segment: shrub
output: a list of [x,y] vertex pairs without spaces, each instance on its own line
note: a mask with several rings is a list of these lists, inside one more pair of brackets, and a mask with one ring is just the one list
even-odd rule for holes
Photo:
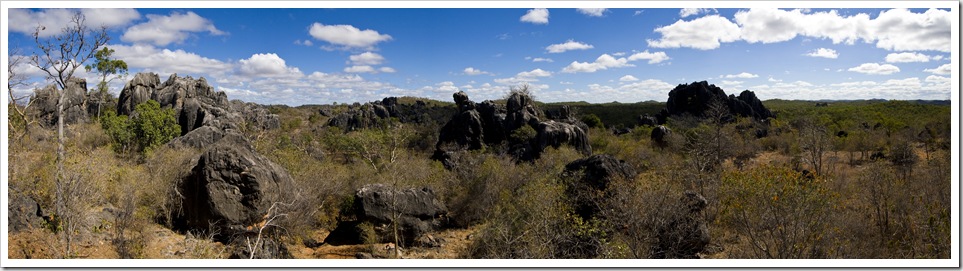
[[589,114],[582,117],[581,120],[583,122],[591,128],[605,128],[605,126],[597,115],[593,114]]
[[180,129],[175,115],[175,111],[171,108],[161,109],[159,103],[153,100],[149,100],[136,106],[135,110],[137,114],[132,119],[131,127],[134,133],[137,145],[139,149],[145,152],[150,152],[153,148],[169,141],[180,134]]

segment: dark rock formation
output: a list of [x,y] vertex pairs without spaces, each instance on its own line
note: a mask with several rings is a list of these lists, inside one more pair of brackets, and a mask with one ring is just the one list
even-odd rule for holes
[[152,73],[139,73],[130,81],[125,86],[120,95],[117,106],[118,114],[130,115],[137,105],[150,100],[156,100],[162,107],[175,109],[182,135],[206,125],[223,129],[237,129],[245,126],[249,129],[259,129],[266,130],[280,128],[280,123],[277,115],[271,113],[262,106],[256,104],[237,101],[229,102],[224,92],[216,91],[207,82],[205,78],[195,79],[189,76],[182,78],[173,73],[165,82],[161,83],[157,75]]
[[[396,221],[402,244],[411,244],[423,234],[443,226],[443,216],[447,214],[447,207],[437,197],[431,189],[426,187],[418,189],[413,188],[407,189],[397,189],[381,184],[372,184],[361,188],[355,194],[355,207],[356,215],[361,219],[377,225],[386,225],[393,228]],[[384,233],[380,234],[382,240],[389,240],[394,239],[389,232],[393,231],[386,228]]]
[[[64,112],[64,124],[73,124],[88,121],[87,96],[87,88],[85,79],[79,78],[73,78],[67,81],[66,90],[66,100],[63,108]],[[35,108],[40,124],[49,127],[57,126],[57,116],[58,104],[61,92],[56,84],[51,84],[42,89],[36,90],[31,98],[34,105],[30,108]]]
[[451,156],[450,152],[454,151],[482,149],[486,146],[502,148],[497,152],[510,154],[517,161],[526,161],[538,158],[541,152],[550,146],[558,148],[562,145],[570,145],[585,155],[591,154],[591,148],[588,141],[588,127],[574,117],[567,106],[551,113],[555,120],[541,121],[542,112],[538,110],[533,100],[526,94],[514,91],[506,100],[506,104],[502,105],[489,100],[479,103],[472,102],[464,92],[458,92],[452,95],[459,110],[441,129],[433,158],[441,161],[449,168],[452,163],[443,159]]
[[659,124],[664,124],[667,117],[671,116],[687,114],[699,117],[706,117],[706,112],[713,102],[726,107],[729,115],[728,118],[732,120],[732,115],[736,115],[744,117],[751,117],[757,120],[763,120],[774,116],[751,91],[746,90],[740,93],[739,96],[732,95],[728,95],[720,88],[714,85],[709,84],[705,81],[688,84],[681,84],[669,92],[669,97],[666,103],[666,108],[656,116]]
[[549,146],[557,148],[563,145],[569,145],[573,147],[578,151],[584,155],[590,155],[592,152],[588,136],[586,130],[573,124],[551,121],[547,121],[538,123],[536,142],[537,142],[535,153],[540,153]]
[[660,147],[665,147],[668,143],[669,136],[671,135],[671,129],[663,125],[659,125],[652,130],[650,137],[655,144]]
[[363,225],[365,223],[361,221],[344,221],[337,224],[335,229],[331,231],[325,239],[323,243],[337,246],[344,245],[374,243],[378,241],[374,235],[373,237],[373,227],[371,232],[367,232]]
[[617,159],[610,155],[605,154],[601,155],[594,155],[589,157],[576,160],[566,165],[562,176],[571,180],[566,189],[566,193],[571,200],[575,211],[580,217],[587,220],[597,215],[601,207],[597,205],[600,202],[599,195],[605,195],[610,183],[618,178],[627,179],[633,179],[637,174],[634,168],[624,161]]
[[180,193],[184,196],[183,209],[187,227],[194,229],[207,230],[211,227],[218,233],[217,239],[227,240],[240,234],[244,234],[257,229],[250,226],[264,222],[267,217],[277,214],[283,209],[275,209],[273,214],[268,212],[274,204],[291,203],[293,192],[293,181],[287,171],[254,151],[246,142],[221,139],[201,155],[191,172],[180,185]]
[[648,126],[653,127],[657,125],[658,125],[659,121],[656,117],[650,116],[646,114],[639,117],[638,125],[641,126]]
[[185,135],[175,138],[168,143],[169,146],[174,147],[186,147],[202,149],[215,143],[226,137],[229,142],[236,142],[243,145],[248,145],[250,144],[244,136],[232,130],[224,130],[220,128],[211,126],[203,126],[189,132]]
[[691,191],[687,191],[680,200],[674,211],[670,213],[668,220],[670,222],[664,224],[656,230],[658,239],[653,249],[652,257],[658,259],[674,258],[691,259],[700,258],[697,254],[703,251],[710,241],[710,236],[707,224],[701,212],[707,205],[706,199],[700,195]]
[[39,204],[27,195],[15,189],[10,189],[8,195],[8,210],[7,214],[8,218],[8,225],[9,233],[14,233],[35,228],[41,227],[43,221],[42,216],[42,212]]

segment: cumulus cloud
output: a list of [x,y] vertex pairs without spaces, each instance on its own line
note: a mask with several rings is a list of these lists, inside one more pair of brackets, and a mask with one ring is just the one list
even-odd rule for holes
[[294,44],[298,45],[309,46],[313,46],[313,42],[312,42],[309,40],[303,40],[297,39],[299,40],[295,40]]
[[738,12],[733,16],[734,22],[714,14],[689,21],[680,20],[671,25],[658,28],[654,30],[662,35],[661,39],[648,41],[650,46],[664,48],[686,47],[705,50],[718,48],[721,43],[743,40],[750,43],[771,43],[787,41],[799,36],[830,40],[835,44],[843,43],[851,45],[860,40],[870,43],[875,43],[878,48],[894,51],[913,51],[930,50],[950,52],[950,28],[953,17],[949,11],[934,9],[930,9],[922,13],[914,13],[906,9],[892,9],[881,12],[874,20],[864,13],[847,16],[840,15],[836,10],[811,13],[804,10],[783,10],[771,8],[755,8]]
[[484,71],[470,67],[468,67],[464,69],[463,72],[465,75],[474,75],[491,74],[490,72]]
[[628,59],[629,61],[644,60],[648,60],[648,64],[656,64],[664,61],[670,59],[665,52],[658,52],[650,53],[647,49],[645,51],[631,55]]
[[709,15],[689,21],[680,20],[670,25],[657,28],[654,31],[661,34],[661,38],[657,40],[647,40],[649,46],[660,48],[675,48],[686,47],[703,50],[709,50],[718,48],[724,42],[733,42],[740,39],[740,31],[739,26],[725,18],[718,15]]
[[354,64],[359,65],[380,65],[385,59],[384,57],[376,53],[368,52],[363,53],[349,56],[350,61]]
[[140,18],[140,13],[133,9],[109,8],[105,9],[95,8],[73,9],[44,9],[35,11],[28,9],[13,8],[8,10],[8,21],[9,31],[32,35],[39,25],[44,27],[39,33],[40,38],[44,38],[59,34],[62,29],[69,24],[73,14],[79,11],[85,18],[85,24],[88,28],[95,29],[101,26],[105,26],[109,28],[113,28],[125,26]]
[[927,72],[942,75],[948,75],[952,72],[952,68],[950,64],[945,64],[933,69],[926,69],[923,71]]
[[389,67],[381,67],[378,69],[380,72],[387,73],[394,73],[397,71],[393,68]]
[[717,12],[717,10],[713,8],[684,8],[680,10],[679,16],[683,18],[690,16],[709,13],[710,12]]
[[380,33],[370,29],[362,30],[350,25],[326,25],[316,22],[310,26],[309,33],[314,39],[349,48],[369,48],[380,42],[387,41],[393,38],[389,35]]
[[265,54],[255,54],[247,59],[243,59],[238,62],[238,67],[239,73],[246,76],[261,77],[299,77],[303,76],[302,72],[296,67],[288,67],[285,60],[273,53],[269,53]]
[[549,11],[544,8],[537,8],[526,11],[528,12],[520,18],[520,22],[527,22],[535,24],[549,24]]
[[625,58],[616,58],[607,54],[603,54],[597,58],[594,62],[582,62],[574,61],[566,67],[564,68],[562,72],[567,73],[576,73],[583,72],[592,73],[601,70],[605,70],[609,68],[628,67],[635,66],[631,64],[628,64],[628,60]]
[[898,72],[901,70],[897,67],[889,64],[868,63],[864,63],[860,65],[847,70],[850,71],[867,74],[880,75],[886,75]]
[[130,69],[142,69],[162,74],[180,73],[185,74],[215,74],[233,69],[230,64],[214,59],[203,57],[194,53],[185,51],[180,49],[176,50],[162,49],[157,48],[151,45],[140,44],[128,45],[115,44],[106,46],[116,51],[113,54],[116,59],[124,60]]
[[625,102],[655,100],[659,100],[663,101],[674,85],[655,79],[647,79],[628,83],[621,82],[619,86],[614,86],[599,84],[590,84],[583,87],[577,87],[573,86],[557,90],[545,90],[540,93],[544,102],[579,101],[585,101],[595,103],[618,101]]
[[534,62],[546,62],[550,63],[555,61],[550,58],[543,58],[538,57],[530,59]]
[[814,50],[807,54],[807,56],[816,57],[820,57],[825,58],[834,59],[838,58],[839,55],[835,50],[826,48],[819,48],[815,50]]
[[602,17],[607,10],[606,8],[577,8],[577,12],[593,17]]
[[733,74],[725,75],[724,78],[729,78],[727,79],[736,78],[742,78],[746,79],[751,78],[757,78],[758,76],[757,74],[753,74],[745,72],[744,72],[737,74]]
[[547,77],[552,75],[551,72],[540,69],[535,69],[530,71],[524,71],[517,74],[514,77],[494,79],[496,83],[511,85],[523,84],[526,83],[537,82],[539,77]]
[[618,80],[621,82],[627,82],[638,81],[639,79],[631,75],[625,75]]
[[[934,60],[938,60],[937,58],[929,56],[924,54],[912,52],[906,52],[904,53],[892,53],[888,54],[885,58],[886,62],[893,63],[921,62],[928,62],[932,59]],[[940,59],[942,58],[940,55]]]
[[595,46],[571,40],[569,40],[564,43],[557,44],[553,44],[546,47],[546,50],[550,53],[561,53],[566,51],[577,50],[585,50],[593,48]]
[[121,37],[122,41],[134,43],[148,43],[160,46],[165,46],[172,43],[181,43],[189,37],[190,33],[199,32],[206,32],[212,35],[225,35],[227,33],[217,29],[211,21],[198,15],[194,12],[180,13],[176,11],[167,16],[152,14],[146,15],[149,21],[129,27]]
[[367,65],[357,65],[353,66],[347,67],[342,71],[349,73],[374,73],[378,72],[371,66]]

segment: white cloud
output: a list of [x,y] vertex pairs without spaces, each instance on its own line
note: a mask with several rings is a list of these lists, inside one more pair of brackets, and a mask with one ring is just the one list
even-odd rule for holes
[[722,80],[721,83],[721,85],[734,87],[739,86],[743,83],[745,82],[743,81],[736,81],[726,80]]
[[140,14],[136,10],[132,9],[109,8],[109,9],[90,8],[78,9],[46,9],[35,11],[28,9],[12,8],[8,10],[8,21],[9,31],[14,32],[19,32],[28,35],[32,35],[38,26],[43,26],[43,30],[40,31],[39,36],[44,38],[59,34],[62,29],[69,24],[72,16],[75,12],[80,11],[85,17],[85,24],[88,28],[95,29],[101,26],[105,26],[109,28],[114,28],[128,25],[135,20],[140,18]]
[[933,69],[926,69],[923,71],[927,72],[942,75],[948,75],[952,72],[952,68],[950,64],[945,64]]
[[165,46],[171,43],[180,43],[187,39],[192,32],[206,32],[212,35],[225,35],[226,33],[217,29],[211,21],[198,15],[194,12],[180,13],[175,11],[168,16],[152,14],[146,15],[149,21],[129,27],[121,37],[122,41],[134,43],[149,43],[160,46]]
[[628,60],[625,58],[619,58],[617,59],[607,54],[603,54],[593,62],[582,62],[574,61],[566,67],[564,68],[562,72],[567,73],[574,73],[583,72],[592,73],[601,70],[605,70],[609,68],[626,67],[635,66],[631,64],[628,64]]
[[608,10],[605,8],[577,8],[577,12],[593,17],[600,17],[604,15],[604,13]]
[[181,73],[182,74],[218,74],[232,69],[231,65],[215,59],[206,58],[196,54],[179,49],[174,51],[167,49],[160,49],[150,45],[125,45],[115,44],[107,46],[115,51],[114,55],[117,59],[124,60],[128,65],[130,69],[143,69],[161,74]]
[[529,71],[525,71],[518,73],[515,77],[494,79],[496,83],[511,85],[514,85],[526,83],[536,82],[538,81],[537,77],[547,77],[552,75],[551,72],[540,69],[536,69]]
[[532,59],[533,62],[546,62],[550,63],[555,61],[550,58],[539,58],[537,57]]
[[283,77],[290,77],[297,78],[303,76],[303,74],[297,67],[288,67],[285,60],[281,58],[276,54],[272,53],[266,54],[255,54],[247,59],[243,59],[238,62],[238,70],[241,75],[252,77],[274,77],[278,78]]
[[654,31],[663,35],[659,40],[647,40],[649,46],[660,48],[675,48],[686,47],[703,50],[717,49],[724,42],[732,42],[738,40],[740,36],[740,30],[738,26],[727,19],[718,15],[711,15],[688,21],[679,20],[671,25],[656,28]]
[[380,65],[385,59],[384,57],[376,53],[368,52],[363,53],[349,56],[351,62],[356,65]]
[[826,48],[819,48],[807,54],[808,56],[815,57],[820,57],[825,58],[834,59],[838,58],[839,55],[835,50]]
[[879,75],[886,75],[901,71],[898,67],[888,64],[868,63],[864,63],[858,66],[848,69],[848,71],[859,72],[859,73]]
[[484,71],[470,67],[468,67],[464,69],[463,72],[465,75],[474,75],[491,74],[490,72]]
[[713,7],[712,9],[708,8],[684,8],[680,10],[679,16],[683,18],[690,16],[709,13],[710,11],[714,12],[718,12]]
[[344,46],[350,48],[369,48],[380,42],[387,41],[393,38],[389,35],[380,33],[370,29],[362,30],[350,25],[326,25],[316,22],[311,25],[308,33],[314,38],[318,40],[327,42],[336,45]]
[[934,57],[930,57],[930,56],[919,53],[911,52],[907,52],[903,53],[892,53],[888,54],[885,58],[886,62],[893,63],[921,62],[928,62],[932,59],[935,60],[939,60]]
[[906,9],[892,9],[881,12],[874,20],[864,13],[847,16],[840,15],[836,10],[811,13],[801,10],[783,10],[771,8],[754,8],[737,12],[733,17],[735,23],[717,15],[706,16],[690,21],[679,20],[675,24],[654,29],[663,36],[657,40],[648,40],[650,46],[662,48],[671,48],[686,47],[705,50],[718,48],[721,43],[743,40],[750,43],[770,43],[787,41],[799,36],[821,39],[829,39],[835,44],[843,43],[851,45],[860,40],[869,43],[875,43],[876,47],[892,51],[915,51],[930,50],[950,52],[950,26],[954,18],[950,11],[930,9],[922,13],[913,13]]
[[945,77],[933,75],[932,75],[925,77],[925,82],[941,84],[947,84],[951,81],[949,77]]
[[394,73],[397,71],[393,68],[389,67],[380,67],[379,70],[380,72],[387,73]]
[[298,45],[309,46],[313,46],[313,42],[312,42],[309,40],[303,40],[297,39],[299,40],[295,40],[294,44]]
[[364,65],[357,65],[353,66],[344,68],[343,72],[352,73],[376,73],[376,71],[372,66]]
[[744,72],[737,74],[733,74],[725,75],[724,78],[730,78],[728,79],[735,78],[746,78],[744,79],[752,78],[756,78],[759,76],[758,75],[745,72]]
[[770,82],[782,82],[783,80],[772,78],[774,77],[769,77],[767,81]]
[[625,75],[618,80],[621,82],[627,82],[638,81],[639,79],[631,75]]
[[595,46],[571,40],[566,41],[568,42],[557,44],[553,44],[545,48],[550,53],[561,53],[566,51],[577,50],[585,50],[593,48]]
[[650,53],[647,49],[645,51],[631,55],[628,59],[629,61],[644,60],[649,60],[647,64],[654,64],[662,62],[666,60],[670,59],[665,52],[658,52]]
[[549,11],[544,8],[537,8],[526,11],[528,12],[520,18],[520,22],[527,22],[535,24],[548,24],[549,20]]

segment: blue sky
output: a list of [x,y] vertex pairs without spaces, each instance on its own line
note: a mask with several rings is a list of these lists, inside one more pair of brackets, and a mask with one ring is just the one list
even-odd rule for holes
[[[475,101],[504,97],[510,87],[528,83],[540,101],[636,102],[650,100],[663,101],[676,84],[707,80],[733,94],[749,88],[762,99],[950,99],[952,70],[951,25],[959,13],[925,7],[919,9],[782,9],[752,8],[736,9],[622,8],[582,10],[573,8],[415,9],[221,9],[166,8],[162,9],[81,9],[91,25],[108,25],[115,56],[128,62],[132,74],[142,71],[157,72],[165,79],[170,73],[206,78],[217,89],[227,92],[229,98],[268,104],[318,104],[373,101],[388,96],[417,96],[449,101],[453,92],[464,91]],[[31,34],[37,25],[64,25],[72,9],[7,9],[8,45],[29,56],[34,45]],[[18,88],[14,93],[27,93],[30,88],[46,84],[38,70],[24,64],[15,69],[32,77],[30,85]],[[118,94],[124,81],[114,80],[111,91]],[[94,75],[81,73],[92,87],[98,80]],[[49,27],[41,35],[52,35],[57,27]]]

